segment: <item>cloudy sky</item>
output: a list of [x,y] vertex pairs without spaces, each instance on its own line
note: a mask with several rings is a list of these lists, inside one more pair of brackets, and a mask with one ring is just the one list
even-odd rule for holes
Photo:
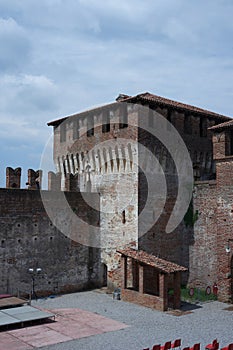
[[113,101],[119,93],[136,94],[146,91],[205,108],[233,117],[233,90],[232,86],[233,78],[233,0],[197,0],[193,1],[181,0],[65,0],[0,0],[0,185],[5,186],[5,166],[22,167],[25,174],[28,168],[38,169],[43,148],[52,131],[46,124],[47,122],[85,109],[89,107]]

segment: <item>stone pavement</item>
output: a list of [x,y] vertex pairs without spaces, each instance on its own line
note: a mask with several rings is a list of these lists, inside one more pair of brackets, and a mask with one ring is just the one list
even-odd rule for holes
[[96,291],[82,292],[34,301],[32,305],[56,312],[58,322],[0,333],[0,350],[26,350],[38,348],[42,350],[87,350],[91,349],[100,350],[106,349],[111,350],[125,349],[130,350],[142,350],[147,347],[151,349],[154,344],[164,344],[166,340],[182,339],[182,349],[186,346],[192,346],[197,342],[201,342],[201,350],[217,336],[221,347],[233,342],[233,309],[230,305],[218,302],[211,302],[195,305],[185,304],[181,312],[160,312],[151,309],[117,300],[113,300],[112,296],[97,290]]
[[76,308],[70,309],[56,309],[52,311],[56,314],[56,322],[42,323],[44,324],[11,330],[0,334],[0,350],[26,350],[54,344],[66,342],[72,340],[104,333],[105,332],[114,331],[128,327],[122,323],[115,321],[94,313]]

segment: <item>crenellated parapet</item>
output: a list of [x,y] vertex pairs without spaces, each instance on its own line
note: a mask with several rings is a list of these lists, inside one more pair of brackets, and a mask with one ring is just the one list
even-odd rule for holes
[[30,190],[37,190],[42,188],[42,170],[39,170],[35,171],[32,169],[28,169],[28,182],[26,184]]
[[10,167],[7,167],[6,170],[6,188],[20,188],[21,180],[21,168],[19,167],[14,169]]
[[61,173],[55,173],[51,171],[48,174],[48,190],[51,191],[57,191],[61,190]]
[[[47,187],[42,187],[42,180],[44,175],[42,170],[38,170],[28,169],[27,176],[26,189],[31,190],[37,190],[60,191],[76,192],[80,192],[79,174],[74,174],[68,173],[64,176],[63,174],[59,172],[55,173],[51,171],[48,172],[48,176]],[[14,169],[10,167],[6,167],[6,188],[11,189],[21,189],[21,181],[22,169],[19,167]]]
[[70,192],[79,192],[79,175],[77,174],[75,175],[71,174],[67,174],[65,178],[65,186],[64,190]]

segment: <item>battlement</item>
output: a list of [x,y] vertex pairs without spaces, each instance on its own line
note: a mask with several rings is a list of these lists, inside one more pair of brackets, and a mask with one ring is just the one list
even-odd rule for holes
[[[50,191],[58,191],[62,190],[70,192],[79,192],[79,175],[67,174],[62,182],[62,173],[55,173],[49,170],[48,175],[47,188],[43,188],[44,189]],[[25,189],[25,187],[21,187],[21,180],[22,168],[18,167],[14,169],[10,167],[6,167],[6,189]],[[42,189],[43,172],[42,170],[38,170],[28,169],[27,174],[27,180],[26,185],[28,190],[38,190]]]

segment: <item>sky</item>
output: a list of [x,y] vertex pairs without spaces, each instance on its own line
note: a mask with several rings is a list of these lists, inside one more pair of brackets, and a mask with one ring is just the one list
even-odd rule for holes
[[47,126],[47,122],[72,114],[103,103],[113,102],[120,93],[133,95],[148,91],[155,94],[204,108],[233,117],[233,39],[233,0],[197,0],[193,1],[181,0],[65,0],[0,0],[0,186],[5,187],[5,168],[9,166],[14,168],[23,167],[22,185],[24,189],[27,169],[39,169],[41,156],[47,141],[51,136],[52,128]]

